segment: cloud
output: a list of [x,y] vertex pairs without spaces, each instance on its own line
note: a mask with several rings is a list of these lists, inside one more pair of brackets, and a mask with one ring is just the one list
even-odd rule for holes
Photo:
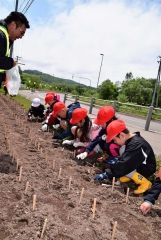
[[[21,40],[21,45],[17,42],[15,49],[17,53],[23,57],[26,63],[25,68],[29,68],[36,69],[53,74],[57,76],[69,78],[71,79],[73,74],[75,75],[75,80],[79,80],[77,76],[89,78],[92,80],[92,85],[96,86],[101,60],[100,52],[104,54],[100,83],[108,78],[113,81],[122,81],[126,73],[131,71],[135,77],[156,77],[157,73],[157,57],[160,53],[161,47],[161,16],[157,2],[154,1],[152,5],[147,5],[141,3],[144,1],[117,1],[113,0],[101,1],[64,1],[59,6],[59,10],[55,16],[54,12],[45,23],[39,22],[31,23],[32,27],[28,32],[23,40]],[[58,4],[58,2],[49,1],[50,4]],[[82,83],[88,81],[81,78]],[[70,3],[67,9],[67,2]]]

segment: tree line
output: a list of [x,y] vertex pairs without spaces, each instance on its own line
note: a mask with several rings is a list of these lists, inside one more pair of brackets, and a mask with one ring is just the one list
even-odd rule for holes
[[[68,79],[57,78],[57,77],[42,73],[41,72],[28,70],[28,71],[20,72],[22,81],[26,86],[26,87],[31,89],[34,88],[42,90],[53,90],[59,92],[65,92],[70,93],[74,95],[91,96],[95,98],[98,98],[106,100],[112,100],[121,102],[125,103],[130,103],[147,106],[151,105],[152,98],[154,91],[156,80],[151,78],[147,79],[142,77],[133,78],[132,73],[127,73],[124,80],[122,82],[118,81],[119,82],[114,83],[109,79],[107,79],[101,83],[97,89],[93,87],[87,86]],[[155,107],[161,108],[161,87],[160,84],[157,88],[157,92],[155,102]]]

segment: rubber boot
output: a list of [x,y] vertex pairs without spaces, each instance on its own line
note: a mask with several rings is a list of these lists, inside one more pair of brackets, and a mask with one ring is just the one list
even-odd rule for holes
[[131,178],[124,176],[122,177],[120,177],[119,180],[121,183],[125,183],[131,181]]
[[134,191],[135,194],[141,194],[145,192],[151,188],[152,184],[151,182],[140,174],[136,172],[132,175],[131,179],[138,185],[140,186],[135,190]]

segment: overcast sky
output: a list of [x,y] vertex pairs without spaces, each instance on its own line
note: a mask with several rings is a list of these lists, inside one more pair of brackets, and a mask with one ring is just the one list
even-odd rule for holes
[[[161,55],[161,0],[81,0],[35,0],[27,12],[26,15],[30,22],[31,27],[26,33],[25,37],[21,40],[16,40],[14,55],[22,57],[25,64],[24,69],[36,69],[59,77],[63,77],[74,80],[89,85],[90,80],[85,78],[91,79],[92,85],[96,87],[102,56],[99,54],[104,53],[100,82],[109,79],[114,82],[124,80],[125,76],[127,72],[132,72],[134,77],[156,78],[158,69],[157,56]],[[0,0],[0,17],[1,19],[8,15],[14,8],[15,0]],[[19,9],[22,11],[27,1],[23,0],[19,0]]]

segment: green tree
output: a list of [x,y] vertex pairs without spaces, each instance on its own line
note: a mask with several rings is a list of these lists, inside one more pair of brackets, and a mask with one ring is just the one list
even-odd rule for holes
[[110,82],[112,81],[108,79],[106,80],[99,86],[98,91],[99,97],[103,99],[115,100],[117,98],[118,94],[118,89],[116,85],[112,82]]
[[127,98],[129,103],[130,102],[135,103],[141,105],[149,105],[151,102],[153,90],[154,89],[155,79],[154,79],[137,78],[135,79],[127,80],[123,81],[120,92],[120,94],[124,94]]
[[118,101],[124,103],[128,102],[128,97],[123,93],[119,93],[118,97],[117,98]]

